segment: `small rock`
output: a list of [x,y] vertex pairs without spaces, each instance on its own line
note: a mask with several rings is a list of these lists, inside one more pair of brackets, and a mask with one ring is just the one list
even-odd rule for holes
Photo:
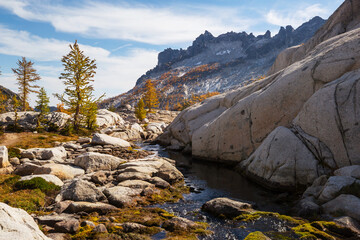
[[147,227],[141,224],[130,222],[126,222],[122,224],[123,230],[123,231],[127,233],[130,232],[140,233],[144,231],[146,228]]
[[93,228],[95,227],[95,224],[93,222],[86,220],[85,220],[81,222],[80,226],[83,227],[87,226]]
[[98,202],[94,203],[86,202],[71,202],[65,212],[74,213],[81,213],[79,212],[91,213],[96,212],[101,214],[105,214],[116,210],[117,208],[112,205],[105,203]]
[[161,178],[157,177],[154,177],[150,179],[149,182],[155,185],[155,187],[161,188],[164,189],[170,187],[170,184]]
[[299,204],[299,209],[298,214],[302,217],[308,217],[317,216],[320,212],[320,207],[319,205],[315,203],[315,199],[312,197],[307,197],[309,198],[302,199]]
[[102,185],[104,185],[105,184],[107,180],[107,177],[105,173],[106,172],[100,171],[98,172],[97,172],[91,176],[91,180],[95,183]]
[[145,181],[150,179],[151,178],[150,174],[139,172],[124,172],[120,174],[119,174],[116,179],[120,182],[127,180],[141,180]]
[[86,137],[82,137],[78,139],[77,142],[81,144],[90,143],[91,142],[91,138]]
[[48,236],[46,237],[48,237],[53,240],[66,240],[68,239],[68,235],[64,233],[50,233],[46,235]]
[[76,233],[79,229],[80,225],[79,220],[75,219],[67,219],[69,220],[58,222],[54,225],[55,231],[65,233]]
[[98,233],[107,233],[107,230],[104,224],[100,224],[96,226],[93,230],[93,232]]
[[120,182],[118,185],[118,186],[127,187],[134,189],[143,189],[147,187],[151,187],[154,186],[154,185],[148,182],[140,180],[125,180],[127,181]]
[[112,145],[121,147],[126,148],[131,147],[130,143],[126,141],[119,138],[112,137],[105,134],[101,134],[97,133],[93,135],[92,142],[93,144],[104,145]]
[[216,216],[223,215],[228,218],[233,218],[241,214],[246,213],[247,213],[252,210],[252,205],[244,202],[236,201],[226,198],[216,198],[207,202],[202,206],[202,210],[210,213],[215,215]]
[[338,169],[335,172],[334,170],[334,175],[337,176],[349,176],[355,178],[360,179],[360,165],[351,165],[353,166],[348,166]]
[[353,218],[358,221],[360,221],[360,199],[357,197],[352,195],[346,194],[341,194],[341,195],[334,199],[322,205],[322,208],[324,212],[330,214],[339,215],[339,213],[343,214],[344,216],[348,216]]
[[326,183],[323,188],[318,198],[318,200],[322,203],[324,203],[329,201],[335,198],[342,189],[353,184],[354,183],[356,179],[351,177],[345,176],[331,176]]
[[156,193],[159,193],[159,190],[152,187],[146,187],[146,189],[145,187],[141,193],[141,196],[151,196]]
[[9,160],[12,165],[20,165],[21,164],[19,158],[15,157],[11,158],[9,159],[11,160]]
[[8,160],[8,151],[6,147],[7,146],[0,146],[0,168],[4,168],[10,165],[10,162]]
[[197,227],[198,225],[194,222],[185,218],[179,217],[175,217],[168,220],[163,223],[162,227],[169,231],[173,232],[174,231],[188,231]]
[[104,190],[104,194],[107,196],[109,203],[117,207],[121,207],[135,205],[136,202],[134,198],[135,197],[141,194],[141,189],[134,189],[127,187],[119,186],[115,186],[117,187],[108,188]]
[[344,217],[339,217],[334,219],[334,222],[345,227],[350,229],[352,231],[358,234],[360,234],[360,224],[357,222],[352,218],[347,216],[342,216]]

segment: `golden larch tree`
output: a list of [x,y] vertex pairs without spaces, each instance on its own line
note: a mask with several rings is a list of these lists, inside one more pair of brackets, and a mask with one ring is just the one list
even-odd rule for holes
[[17,62],[18,68],[12,68],[12,71],[15,73],[16,77],[17,83],[19,86],[19,94],[21,97],[21,102],[22,110],[25,111],[27,110],[29,106],[28,102],[29,94],[32,92],[37,92],[37,91],[33,89],[40,88],[36,85],[31,84],[41,79],[39,75],[36,73],[36,69],[34,69],[33,65],[34,63],[30,61],[27,61],[25,57],[21,57],[23,58]]
[[144,107],[145,104],[144,103],[143,99],[140,99],[135,108],[135,116],[141,121],[146,118],[146,111]]
[[96,73],[95,69],[97,68],[95,61],[84,55],[83,51],[81,51],[76,40],[73,45],[69,45],[71,50],[67,55],[63,57],[61,61],[63,62],[64,71],[58,79],[62,79],[66,87],[64,93],[67,97],[66,99],[64,95],[56,94],[54,95],[68,107],[68,111],[74,114],[73,117],[73,126],[75,131],[78,132],[84,121],[83,116],[85,116],[85,112],[89,110],[88,106],[100,100],[100,98],[96,100],[93,97],[93,93],[94,89],[91,84]]
[[159,102],[157,94],[156,89],[153,84],[151,80],[149,80],[151,79],[147,80],[145,86],[145,92],[143,100],[144,98],[145,107],[148,108],[148,112],[152,112],[153,109],[158,107],[159,106]]

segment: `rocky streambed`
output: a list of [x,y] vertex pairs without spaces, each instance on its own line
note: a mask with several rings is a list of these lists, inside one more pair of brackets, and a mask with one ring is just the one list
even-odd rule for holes
[[[3,173],[9,173],[1,176],[0,182],[1,200],[0,211],[0,225],[2,229],[0,239],[29,239],[30,233],[33,239],[258,239],[358,239],[357,228],[350,223],[339,223],[319,221],[311,222],[307,220],[288,216],[290,208],[289,195],[272,193],[250,182],[231,169],[218,165],[194,161],[179,153],[167,152],[158,145],[141,145],[141,150],[134,144],[118,138],[98,133],[91,138],[80,138],[76,141],[60,143],[55,148],[43,148],[21,149],[19,159],[12,158],[7,162],[7,147],[1,147]],[[20,209],[10,207],[9,205],[26,209],[28,213]]]

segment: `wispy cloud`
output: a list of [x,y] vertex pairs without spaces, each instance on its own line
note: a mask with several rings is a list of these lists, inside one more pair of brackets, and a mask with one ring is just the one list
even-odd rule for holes
[[228,31],[247,30],[254,21],[240,16],[236,9],[223,7],[195,6],[190,7],[186,6],[166,7],[154,7],[150,5],[128,4],[122,1],[115,4],[91,1],[80,1],[71,6],[60,5],[49,1],[15,0],[0,0],[0,6],[9,10],[21,18],[28,20],[50,22],[57,31],[72,33],[79,33],[86,37],[99,38],[128,40],[152,44],[162,44],[179,43],[191,41],[206,29],[217,35]]
[[[62,92],[62,84],[58,77],[63,69],[60,61],[62,56],[66,54],[70,51],[69,46],[70,42],[62,41],[54,39],[43,38],[29,33],[25,31],[20,31],[9,29],[0,25],[1,38],[0,39],[0,53],[3,54],[17,56],[24,56],[35,61],[35,68],[41,73],[42,79],[39,84],[47,88],[50,94],[56,92]],[[126,55],[122,56],[112,56],[110,52],[103,48],[86,45],[79,43],[81,49],[91,58],[95,58],[98,67],[94,85],[98,96],[105,92],[110,96],[116,95],[120,93],[128,90],[134,86],[136,81],[140,75],[156,65],[157,59],[157,52],[150,49],[130,49]],[[0,79],[0,84],[16,90],[14,83],[14,76],[9,73],[5,73]],[[53,98],[52,104],[56,103]]]
[[118,47],[111,50],[111,52],[115,52],[124,48],[130,47],[134,45],[132,44],[125,44],[123,45]]
[[293,11],[288,11],[270,10],[265,16],[266,20],[268,23],[280,26],[292,25],[295,28],[301,25],[301,24],[315,16],[327,17],[329,12],[329,10],[319,4],[312,4],[314,5],[307,6],[303,8]]

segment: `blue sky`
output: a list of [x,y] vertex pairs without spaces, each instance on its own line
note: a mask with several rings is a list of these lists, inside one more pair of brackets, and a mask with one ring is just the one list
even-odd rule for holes
[[[37,83],[45,88],[49,94],[63,92],[64,85],[58,78],[63,69],[61,63],[61,57],[69,52],[69,45],[77,39],[82,49],[86,55],[96,59],[98,68],[94,84],[97,96],[106,93],[106,97],[111,97],[124,92],[132,88],[138,78],[157,64],[157,53],[166,48],[185,48],[190,45],[195,38],[206,30],[210,31],[215,36],[229,31],[254,33],[254,35],[262,34],[269,29],[273,35],[277,33],[280,26],[291,25],[295,28],[316,15],[327,19],[344,0],[307,0],[303,1],[287,0],[209,0],[205,1],[195,0],[174,1],[148,0],[141,1],[127,0],[4,0],[0,0],[0,69],[3,73],[0,77],[0,84],[16,92],[15,78],[10,68],[16,67],[17,59],[23,56],[35,62],[34,66],[43,79]],[[56,105],[57,101],[51,95],[51,104]],[[31,95],[31,104],[35,102],[35,96]]]

